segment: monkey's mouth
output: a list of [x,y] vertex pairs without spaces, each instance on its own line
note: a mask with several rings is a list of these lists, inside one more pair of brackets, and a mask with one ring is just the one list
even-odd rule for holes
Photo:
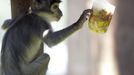
[[57,20],[59,21],[61,19],[62,15],[60,16],[56,16]]

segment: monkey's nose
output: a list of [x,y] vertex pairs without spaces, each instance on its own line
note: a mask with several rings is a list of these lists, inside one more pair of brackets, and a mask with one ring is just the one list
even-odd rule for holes
[[60,17],[64,16],[62,15],[64,14],[60,14]]
[[61,10],[60,13],[59,11],[61,18],[63,15],[62,11]]
[[61,14],[61,18],[63,15],[64,14]]

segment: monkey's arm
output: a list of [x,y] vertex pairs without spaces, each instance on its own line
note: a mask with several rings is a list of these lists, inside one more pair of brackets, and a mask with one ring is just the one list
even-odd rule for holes
[[59,43],[65,39],[76,31],[81,28],[78,24],[80,23],[75,22],[77,23],[75,23],[72,25],[66,28],[59,31],[55,32],[50,31],[44,38],[44,42],[50,47],[51,47],[58,44]]
[[80,29],[83,25],[83,24],[89,17],[90,15],[88,14],[92,12],[92,10],[90,9],[88,9],[84,11],[77,22],[76,22],[70,26],[62,30],[55,32],[49,32],[44,38],[44,42],[50,47],[51,47],[58,44],[59,43],[65,39],[76,31]]

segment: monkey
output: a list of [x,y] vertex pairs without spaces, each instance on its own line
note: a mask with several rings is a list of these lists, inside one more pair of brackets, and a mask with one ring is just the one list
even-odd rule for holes
[[[72,34],[78,30],[82,28],[83,25],[90,15],[89,13],[92,13],[92,9],[88,9],[84,10],[82,14],[78,20],[76,22],[69,26],[61,30],[54,32],[51,26],[51,22],[54,21],[59,21],[63,15],[63,14],[59,7],[61,0],[32,0],[32,2],[30,8],[31,10],[19,18],[13,20],[9,20],[8,23],[4,24],[7,26],[5,28],[7,29],[3,38],[1,52],[1,67],[2,75],[46,75],[47,70],[50,58],[51,57],[47,54],[43,52],[43,45],[45,44],[50,48],[58,44],[64,40]],[[46,30],[50,31],[44,36],[43,37],[43,32],[48,31]]]

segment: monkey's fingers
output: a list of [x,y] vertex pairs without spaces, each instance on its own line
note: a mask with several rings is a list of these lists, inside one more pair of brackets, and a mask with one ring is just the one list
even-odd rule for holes
[[88,9],[84,10],[83,14],[85,15],[86,20],[88,20],[93,11],[92,9]]
[[90,14],[94,11],[91,9],[87,9],[83,11],[85,12],[83,13],[90,13]]
[[87,21],[90,17],[91,13],[87,13],[86,15],[86,19]]

